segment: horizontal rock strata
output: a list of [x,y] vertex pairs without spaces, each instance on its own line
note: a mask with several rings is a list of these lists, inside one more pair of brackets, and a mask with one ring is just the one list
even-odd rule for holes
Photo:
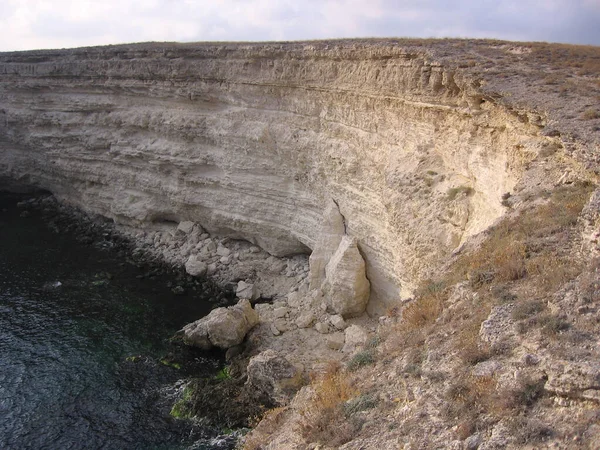
[[[343,218],[344,233],[357,239],[371,289],[370,311],[383,311],[469,236],[484,229],[503,213],[502,195],[512,189],[529,161],[544,144],[536,125],[522,121],[478,92],[478,83],[433,60],[424,50],[349,41],[296,44],[149,44],[0,54],[0,178],[10,178],[48,189],[64,201],[136,227],[191,221],[200,224],[211,234],[247,240],[278,256],[310,252],[318,244],[326,207],[334,200]],[[202,273],[210,269],[191,257],[187,265],[191,272]]]

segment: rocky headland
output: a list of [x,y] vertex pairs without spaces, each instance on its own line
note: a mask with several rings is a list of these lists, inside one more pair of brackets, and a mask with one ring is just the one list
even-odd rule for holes
[[0,53],[0,188],[31,186],[49,191],[61,202],[113,220],[120,233],[136,242],[135,250],[182,268],[191,276],[212,280],[236,293],[237,305],[217,308],[205,318],[191,318],[178,337],[191,346],[226,349],[233,376],[271,408],[243,444],[248,448],[541,448],[593,448],[600,438],[598,247],[598,160],[600,153],[600,48],[561,45],[458,40],[350,40],[297,43],[155,43],[59,50]]

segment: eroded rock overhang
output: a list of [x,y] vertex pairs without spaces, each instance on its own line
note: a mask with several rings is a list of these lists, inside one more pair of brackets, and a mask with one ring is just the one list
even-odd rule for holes
[[195,221],[213,233],[249,240],[277,256],[311,251],[319,241],[325,208],[333,199],[344,219],[345,233],[357,239],[371,285],[371,309],[382,310],[429,273],[466,238],[486,228],[503,213],[502,195],[511,190],[544,142],[535,124],[526,123],[478,92],[479,81],[466,78],[454,69],[440,65],[426,54],[398,46],[347,41],[299,44],[148,44],[0,54],[0,175],[51,190],[63,201],[141,228],[157,221]]

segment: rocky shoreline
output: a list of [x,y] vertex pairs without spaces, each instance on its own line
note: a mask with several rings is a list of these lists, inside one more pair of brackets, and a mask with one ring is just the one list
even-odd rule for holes
[[[91,216],[50,196],[37,196],[19,203],[23,216],[33,209],[41,210],[48,217],[48,227],[59,233],[67,230],[74,231],[79,242],[110,249],[145,270],[141,276],[150,278],[162,272],[173,276],[172,292],[182,293],[190,289],[209,292],[216,308],[205,318],[190,317],[190,323],[172,338],[173,350],[166,359],[182,367],[182,372],[191,377],[176,404],[175,416],[198,419],[229,428],[247,427],[268,409],[289,403],[295,394],[314,374],[323,372],[330,362],[346,359],[367,341],[369,332],[374,332],[378,323],[355,311],[366,308],[363,291],[361,305],[343,303],[341,294],[337,296],[339,304],[327,304],[321,285],[331,294],[337,279],[326,281],[325,269],[337,247],[352,248],[353,241],[344,237],[343,232],[332,232],[341,219],[335,208],[330,207],[319,252],[311,256],[312,267],[318,267],[322,273],[310,272],[307,255],[278,258],[247,242],[212,236],[198,224],[187,221],[179,223],[163,223],[156,229],[141,230],[117,224],[100,216]],[[193,356],[182,349],[189,346],[206,351],[216,348],[226,351],[226,375],[220,379],[194,379]],[[340,278],[351,282],[350,271],[345,270]],[[357,297],[346,293],[348,300]]]

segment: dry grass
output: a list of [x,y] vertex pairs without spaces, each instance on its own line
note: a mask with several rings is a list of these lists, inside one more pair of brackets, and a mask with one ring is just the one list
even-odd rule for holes
[[283,423],[285,417],[285,413],[288,411],[288,407],[279,407],[267,411],[260,420],[258,425],[245,439],[243,445],[243,450],[262,450],[271,440],[271,436],[279,431]]
[[589,109],[588,109],[582,114],[582,118],[585,120],[591,120],[600,118],[600,112],[598,112],[598,110],[591,108]]
[[455,342],[455,346],[462,361],[469,365],[474,365],[490,358],[492,354],[491,349],[489,345],[480,341],[479,334],[481,320],[474,320],[460,332]]
[[427,325],[434,323],[440,315],[443,309],[443,303],[447,295],[444,284],[428,280],[422,283],[416,294],[416,299],[402,311],[402,320],[401,324],[405,331],[421,328]]
[[356,432],[356,427],[347,420],[344,408],[345,403],[350,399],[357,396],[358,392],[351,384],[348,374],[341,370],[340,366],[332,364],[323,375],[313,380],[312,386],[314,393],[308,405],[300,412],[302,417],[300,428],[301,433],[308,442],[316,442],[330,446],[339,446],[351,440]]
[[464,439],[477,429],[485,426],[484,421],[496,422],[502,419],[513,416],[532,407],[543,395],[544,380],[535,380],[528,378],[521,379],[515,387],[499,389],[496,379],[492,376],[475,376],[464,374],[457,378],[447,391],[445,396],[448,403],[445,412],[449,419],[457,421],[457,433],[459,438]]
[[547,202],[525,211],[517,217],[506,219],[489,231],[487,240],[475,251],[465,255],[457,261],[454,267],[455,280],[468,279],[473,287],[480,288],[489,285],[493,282],[510,282],[529,277],[535,278],[540,289],[546,292],[553,291],[565,282],[573,278],[581,270],[568,255],[568,248],[563,248],[568,243],[580,213],[588,198],[592,188],[588,183],[578,183],[559,188],[554,191]]

